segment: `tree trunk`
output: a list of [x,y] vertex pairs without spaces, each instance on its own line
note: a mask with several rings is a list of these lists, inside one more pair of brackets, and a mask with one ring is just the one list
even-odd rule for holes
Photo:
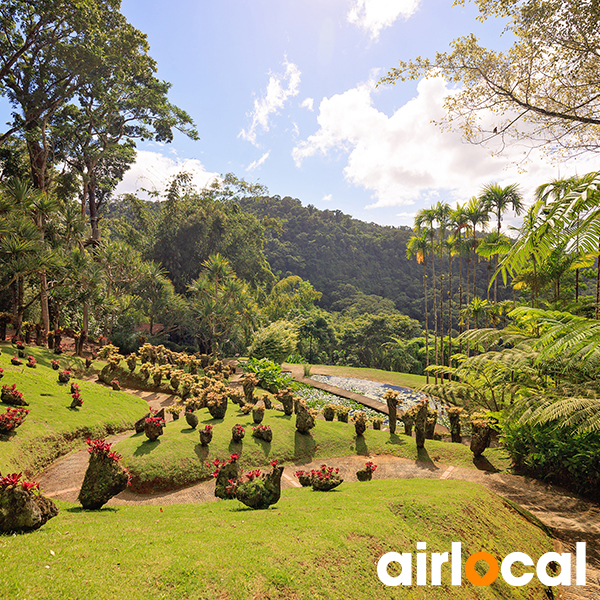
[[448,295],[449,297],[448,308],[448,366],[451,367],[452,345],[452,256],[449,256],[449,286]]
[[[433,283],[434,307],[434,340],[435,358],[435,362],[436,366],[439,364],[438,359],[438,323],[437,304],[436,289],[435,266],[435,255],[432,251],[432,261]],[[438,375],[436,370],[435,377],[435,383],[438,384]]]
[[429,341],[428,334],[429,336],[428,325],[428,305],[427,284],[427,280],[426,263],[424,263],[423,283],[424,287],[425,311],[425,335],[426,355],[426,381],[429,385],[429,372],[427,368],[429,365]]

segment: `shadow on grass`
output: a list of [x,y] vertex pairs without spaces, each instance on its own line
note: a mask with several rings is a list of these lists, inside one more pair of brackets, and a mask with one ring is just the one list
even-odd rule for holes
[[119,509],[115,507],[110,507],[104,506],[99,509],[86,509],[81,506],[77,506],[75,507],[71,507],[63,510],[67,512],[74,513],[93,513],[97,514],[98,513],[119,512]]
[[303,434],[296,430],[294,437],[294,459],[296,460],[300,459],[304,460],[307,459],[312,460],[316,453],[317,447],[313,437],[310,433],[306,434]]
[[234,442],[232,439],[229,444],[228,449],[230,453],[237,453],[240,457],[242,456],[243,446],[243,442]]
[[489,461],[485,456],[482,455],[478,457],[473,456],[473,463],[475,467],[479,470],[496,473],[500,471],[491,463]]
[[134,456],[140,456],[148,454],[160,446],[161,442],[160,439],[153,441],[147,440],[143,442],[138,447],[134,452]]
[[390,434],[389,439],[386,443],[387,444],[398,445],[403,445],[407,443],[407,439],[409,439],[408,437],[404,435],[400,436],[394,433],[395,434]]
[[369,452],[364,435],[356,435],[355,438],[355,450],[358,455],[363,455],[368,456]]
[[200,423],[209,424],[210,424],[214,426],[224,423],[224,419],[215,419],[209,416],[209,417],[200,421]]
[[203,465],[206,461],[209,453],[209,447],[207,446],[202,446],[202,445],[198,443],[194,448],[194,450],[200,461]]
[[268,443],[263,440],[253,436],[251,436],[251,438],[255,444],[256,445],[260,446],[266,458],[267,456],[267,459],[271,451],[271,443]]
[[185,434],[190,434],[198,431],[198,429],[197,428],[187,427],[180,430],[180,433]]
[[417,448],[417,457],[418,455],[417,461],[420,463],[426,463],[418,466],[423,466],[429,470],[434,471],[439,469],[434,463],[430,456],[429,456],[428,452],[426,448]]
[[295,416],[296,415],[290,415],[280,414],[276,414],[278,415],[274,415],[273,418],[278,419],[282,419],[287,421],[291,421]]

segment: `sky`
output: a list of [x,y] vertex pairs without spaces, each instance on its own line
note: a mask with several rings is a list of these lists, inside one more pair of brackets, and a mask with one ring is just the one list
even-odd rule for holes
[[433,57],[435,52],[447,50],[452,39],[474,32],[488,48],[503,49],[511,43],[500,20],[477,22],[477,9],[471,1],[453,8],[451,0],[295,0],[123,0],[121,10],[131,23],[148,36],[151,56],[158,62],[158,76],[171,83],[170,100],[188,112],[196,124],[201,141],[193,141],[178,133],[171,144],[138,143],[138,159],[116,191],[141,193],[140,188],[163,190],[170,177],[182,170],[190,172],[201,187],[225,172],[267,186],[270,195],[290,196],[322,209],[339,210],[361,219],[386,225],[412,225],[415,212],[440,200],[453,204],[466,201],[488,183],[519,184],[527,201],[536,186],[555,178],[598,169],[594,157],[563,165],[550,165],[540,155],[524,167],[521,162],[522,149],[510,150],[505,156],[493,157],[488,149],[465,143],[458,132],[444,132],[431,121],[443,118],[443,98],[452,91],[441,78],[377,86],[378,80],[400,60],[420,56]]

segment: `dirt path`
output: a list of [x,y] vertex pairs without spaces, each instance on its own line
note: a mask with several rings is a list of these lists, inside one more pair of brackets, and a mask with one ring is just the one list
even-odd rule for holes
[[[573,586],[562,588],[559,597],[565,600],[600,600],[600,505],[584,500],[559,488],[521,476],[489,472],[433,463],[427,463],[381,455],[369,457],[379,466],[373,479],[404,478],[453,479],[478,483],[498,494],[524,507],[547,526],[555,537],[557,551],[574,553],[577,540],[587,542],[587,584],[584,588]],[[45,495],[67,501],[75,502],[87,467],[88,457],[86,448],[63,457],[43,472],[38,480]],[[107,506],[138,505],[143,504],[162,505],[216,501],[214,494],[214,481],[208,481],[171,492],[146,495],[135,494],[125,491],[110,501]],[[364,466],[367,457],[353,456],[327,459],[327,464],[338,466],[345,481],[357,481],[355,472]],[[282,480],[283,490],[300,486],[294,474],[300,468],[309,470],[322,464],[322,459],[310,463],[287,465]],[[174,397],[163,394],[131,390],[135,394],[147,400],[152,408],[157,409],[172,403]],[[108,439],[115,443],[131,434],[125,433]]]

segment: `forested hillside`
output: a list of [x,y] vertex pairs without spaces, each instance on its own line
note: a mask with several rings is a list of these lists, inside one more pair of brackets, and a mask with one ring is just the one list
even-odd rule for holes
[[[393,301],[398,311],[421,321],[423,317],[423,296],[422,267],[405,256],[408,240],[414,233],[410,227],[388,227],[361,221],[339,211],[320,210],[311,205],[303,206],[300,200],[289,197],[271,196],[256,200],[247,198],[239,200],[241,207],[263,219],[274,218],[279,222],[266,230],[265,253],[273,271],[281,276],[296,275],[308,280],[323,294],[320,305],[328,310],[342,310],[358,292],[382,297]],[[487,264],[477,265],[477,289],[479,297],[487,297]],[[458,294],[459,258],[454,258],[453,262],[454,280],[453,291],[458,308]],[[372,307],[382,307],[376,298],[362,299],[365,304],[367,300]],[[500,285],[500,300],[510,296]],[[463,259],[463,270],[466,274],[467,261]],[[433,279],[430,272],[430,286]]]

